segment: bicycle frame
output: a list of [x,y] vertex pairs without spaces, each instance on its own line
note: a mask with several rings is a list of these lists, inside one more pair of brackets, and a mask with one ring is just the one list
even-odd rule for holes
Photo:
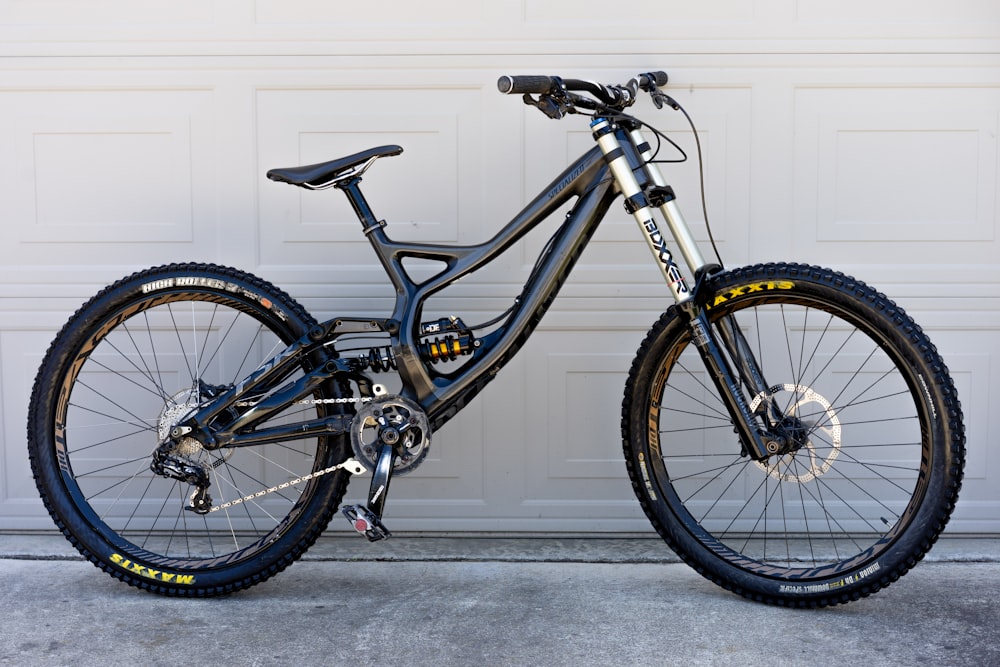
[[[468,403],[518,351],[536,327],[616,196],[601,153],[596,147],[578,159],[489,241],[475,246],[434,245],[392,241],[386,233],[383,224],[377,221],[359,189],[360,178],[356,177],[336,186],[344,191],[358,215],[370,242],[396,291],[395,307],[389,319],[376,321],[380,329],[392,335],[392,347],[404,387],[403,395],[417,401],[426,411],[435,430]],[[429,297],[492,261],[544,221],[574,196],[580,199],[555,233],[536,272],[530,276],[508,320],[495,331],[479,339],[480,344],[464,367],[446,374],[432,372],[417,353],[417,341],[423,307]],[[401,265],[406,257],[445,262],[446,268],[420,284],[412,280]]]
[[[208,449],[256,445],[279,440],[345,433],[351,422],[345,414],[255,431],[249,430],[273,414],[316,392],[318,387],[338,374],[355,380],[362,389],[371,389],[356,359],[340,359],[327,351],[341,335],[352,333],[384,333],[390,336],[395,366],[403,382],[402,396],[417,402],[426,413],[433,432],[469,403],[517,352],[537,326],[615,198],[622,193],[627,210],[633,214],[674,298],[689,322],[693,339],[751,457],[761,460],[782,446],[758,426],[740,386],[741,381],[756,396],[768,388],[755,362],[743,353],[749,349],[734,323],[722,324],[717,338],[653,219],[652,208],[659,208],[690,270],[699,279],[720,267],[705,262],[656,165],[637,121],[596,116],[591,124],[597,146],[572,163],[493,238],[478,245],[457,246],[392,241],[385,231],[386,223],[377,219],[360,190],[361,174],[349,175],[332,185],[345,193],[397,294],[391,317],[383,319],[339,317],[326,321],[184,421],[171,435],[178,438],[198,429]],[[422,312],[427,298],[488,264],[576,196],[577,201],[544,250],[504,324],[478,340],[471,359],[449,373],[434,372],[418,353]],[[212,432],[209,426],[224,410],[248,398],[257,387],[275,388],[308,356],[313,370],[246,410],[222,429]],[[422,282],[413,281],[402,265],[407,257],[442,262],[446,268]],[[725,356],[738,361],[736,374]],[[766,410],[760,406],[756,412],[766,420]]]

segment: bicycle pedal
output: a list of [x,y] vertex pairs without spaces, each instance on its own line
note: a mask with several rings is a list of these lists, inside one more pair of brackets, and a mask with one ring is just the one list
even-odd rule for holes
[[350,522],[355,531],[365,536],[370,542],[374,542],[389,538],[392,535],[379,518],[366,507],[362,505],[348,505],[343,507],[341,511]]

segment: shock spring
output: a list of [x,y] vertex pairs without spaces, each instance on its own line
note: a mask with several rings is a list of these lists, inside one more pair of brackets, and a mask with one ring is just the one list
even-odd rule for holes
[[381,346],[379,347],[374,347],[370,349],[366,358],[369,366],[374,372],[382,372],[399,369],[393,350],[390,346]]

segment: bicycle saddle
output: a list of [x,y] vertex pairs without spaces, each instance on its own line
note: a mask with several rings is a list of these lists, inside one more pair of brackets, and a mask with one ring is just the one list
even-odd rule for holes
[[331,161],[310,165],[297,167],[272,169],[267,172],[267,178],[277,182],[283,182],[312,189],[323,187],[328,187],[344,177],[363,172],[375,159],[386,156],[392,156],[400,154],[403,149],[396,145],[388,145],[373,148]]

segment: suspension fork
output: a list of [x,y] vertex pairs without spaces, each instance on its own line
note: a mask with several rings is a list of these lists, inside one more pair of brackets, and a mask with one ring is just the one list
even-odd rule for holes
[[[724,315],[715,322],[715,329],[729,357],[736,364],[739,375],[750,396],[770,395],[770,386],[765,379],[756,357],[733,315]],[[768,421],[770,428],[780,423],[783,417],[779,408],[771,400],[759,401],[755,414]]]
[[[718,392],[729,413],[745,453],[756,460],[762,460],[782,449],[783,443],[780,437],[760,427],[740,385],[744,381],[755,395],[767,389],[762,374],[752,355],[748,344],[732,318],[724,318],[719,328],[720,335],[716,336],[705,309],[700,306],[674,259],[654,219],[653,208],[659,209],[692,272],[699,276],[722,267],[706,263],[699,252],[687,225],[675,203],[673,191],[664,182],[655,165],[650,162],[651,153],[637,126],[632,126],[627,130],[615,125],[608,118],[596,117],[591,124],[593,135],[604,155],[614,179],[625,200],[625,208],[636,220],[678,307],[689,327],[693,341]],[[739,364],[739,372],[735,373],[727,358],[727,354]],[[640,172],[643,184],[636,178],[636,171]]]
[[[655,162],[652,148],[641,133],[641,126],[638,122],[626,119],[623,123],[644,164],[646,174],[653,183],[656,196],[650,200],[660,211],[692,275],[698,277],[711,274],[722,269],[721,265],[705,261],[676,203],[674,192],[666,182]],[[753,353],[734,317],[728,314],[718,319],[714,325],[729,358],[735,362],[740,376],[750,395],[755,397],[769,391],[769,387]],[[755,412],[766,419],[767,405],[771,406],[772,411],[778,410],[770,401],[762,401]],[[781,420],[780,412],[772,412],[771,419],[777,422]]]
[[[741,386],[741,381],[754,396],[767,391],[761,372],[745,339],[731,316],[724,316],[717,329],[720,335],[716,336],[705,311],[692,301],[680,304],[681,312],[685,314],[692,335],[692,339],[712,380],[732,419],[745,453],[755,460],[762,460],[782,450],[786,444],[786,439],[762,424],[756,417],[776,419],[774,414],[768,415],[766,411],[771,401],[761,401],[756,414],[752,411]],[[728,359],[733,359],[738,366],[738,372],[734,373]]]

